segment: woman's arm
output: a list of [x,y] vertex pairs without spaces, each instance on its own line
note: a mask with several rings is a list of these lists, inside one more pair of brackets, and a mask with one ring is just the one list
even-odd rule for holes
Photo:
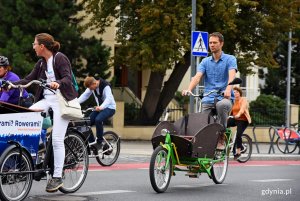
[[35,66],[31,72],[27,76],[26,75],[24,79],[21,79],[17,81],[13,82],[13,84],[17,84],[15,85],[21,84],[23,85],[28,83],[33,80],[37,80],[41,78],[38,77],[39,72],[39,68],[43,67],[40,65],[42,65],[41,61],[42,62],[41,58],[35,65]]
[[243,113],[244,115],[245,109],[246,111],[247,105],[248,103],[246,98],[242,97],[241,96],[240,105],[240,109],[236,116],[236,117],[240,117]]
[[89,98],[92,93],[92,92],[88,87],[83,94],[82,93],[78,99],[78,101],[80,104],[84,102]]
[[[71,65],[67,57],[62,53],[58,52],[54,57],[54,66],[56,74],[55,72],[55,75],[57,80],[55,81],[61,86],[59,87],[67,88],[72,86],[72,80],[71,69]],[[59,77],[57,75],[58,73]]]

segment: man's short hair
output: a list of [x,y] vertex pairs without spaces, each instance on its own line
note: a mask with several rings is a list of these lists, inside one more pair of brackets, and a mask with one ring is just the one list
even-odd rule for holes
[[89,76],[85,78],[84,81],[84,87],[88,88],[97,80],[94,78],[95,77]]
[[209,37],[214,36],[214,37],[218,37],[220,42],[224,42],[224,36],[219,32],[214,32],[210,34]]

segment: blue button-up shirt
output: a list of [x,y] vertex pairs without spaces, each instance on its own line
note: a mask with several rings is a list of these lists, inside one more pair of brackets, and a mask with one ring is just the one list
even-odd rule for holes
[[[216,63],[212,55],[203,59],[197,68],[197,72],[201,72],[203,74],[204,78],[204,93],[207,93],[213,90],[217,90],[221,89],[221,92],[225,90],[227,86],[229,77],[229,70],[235,69],[237,72],[237,63],[236,59],[233,55],[225,54],[223,51],[220,58]],[[213,104],[214,102],[214,97],[218,94],[212,94],[202,99],[202,102],[208,104]],[[231,95],[231,99],[234,100],[234,95],[232,90]],[[223,99],[223,96],[219,95],[217,98],[219,100]]]

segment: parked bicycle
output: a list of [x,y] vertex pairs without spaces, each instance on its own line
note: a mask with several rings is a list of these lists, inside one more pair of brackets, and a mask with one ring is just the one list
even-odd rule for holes
[[291,125],[291,129],[286,127],[278,129],[276,133],[278,137],[276,141],[277,149],[278,147],[279,151],[285,154],[290,153],[288,154],[295,152],[298,146],[299,148],[299,154],[300,152],[300,131],[297,123]]
[[[96,158],[97,161],[100,165],[105,166],[110,166],[114,164],[117,160],[120,154],[121,142],[119,135],[112,131],[107,131],[103,133],[103,143],[102,141],[103,146],[102,146],[101,150],[97,150],[97,148],[93,146],[97,143],[97,139],[93,142],[92,143],[88,143],[89,149],[88,153],[90,158]],[[94,136],[93,132],[90,126],[90,122],[89,113],[90,112],[94,110],[94,108],[89,108],[85,110],[82,110],[85,117],[84,118],[85,121],[72,121],[73,127],[80,131],[81,132],[86,136]]]
[[[45,113],[2,102],[0,102],[0,121],[5,123],[1,126],[0,139],[1,147],[0,151],[1,155],[0,160],[0,199],[6,201],[15,201],[24,200],[27,196],[31,188],[33,180],[39,181],[43,178],[52,176],[54,167],[53,152],[51,143],[52,139],[51,132],[46,138],[42,131],[42,123]],[[64,140],[65,148],[65,159],[62,177],[64,185],[58,189],[64,193],[72,193],[77,191],[83,184],[87,175],[89,162],[87,144],[87,136],[77,130],[69,124]],[[25,85],[15,85],[9,82],[4,83],[8,86],[21,89],[29,87],[32,84],[37,84],[44,88],[51,90],[44,81],[34,80]],[[45,142],[46,149],[39,149],[40,145],[42,141]]]
[[[227,128],[225,134],[225,149],[221,150],[216,149],[220,136],[224,134],[222,131],[225,128],[220,124],[216,122],[216,118],[217,114],[192,113],[172,123],[165,121],[159,123],[156,128],[152,137],[152,142],[154,151],[151,157],[149,171],[150,181],[153,188],[156,192],[161,193],[167,190],[171,177],[176,175],[174,171],[186,171],[188,177],[197,177],[202,173],[207,173],[209,177],[217,184],[221,184],[225,179],[227,173],[229,152],[232,145],[230,142],[232,136],[232,132],[230,128]],[[242,83],[240,79],[237,78],[229,84],[231,85]],[[215,91],[215,90],[198,97],[201,98],[212,93],[221,93],[221,91]]]

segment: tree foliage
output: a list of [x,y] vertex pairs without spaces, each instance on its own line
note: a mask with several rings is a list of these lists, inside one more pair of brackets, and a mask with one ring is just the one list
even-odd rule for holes
[[[266,94],[275,95],[283,99],[287,98],[286,97],[287,77],[287,69],[288,47],[288,42],[281,41],[274,55],[275,60],[279,63],[280,67],[278,68],[269,68],[265,74],[261,69],[260,76],[266,81],[265,85],[260,87],[262,93]],[[300,40],[299,42],[300,34],[300,29],[293,31],[293,38],[296,39],[292,41],[291,67],[291,81],[290,102],[293,104],[300,104],[300,98],[299,100],[300,92]]]
[[[104,28],[117,18],[117,41],[121,43],[120,50],[116,56],[116,61],[135,69],[152,69],[147,90],[143,104],[143,119],[156,121],[173,96],[190,64],[190,58],[191,0],[175,0],[171,1],[165,0],[105,0],[101,1],[93,0],[83,0],[86,12],[92,16],[87,26],[97,30],[103,34]],[[298,15],[290,15],[291,11],[295,11],[299,1],[281,0],[204,0],[197,2],[197,30],[212,32],[217,31],[221,32],[225,37],[224,51],[237,56],[239,71],[244,74],[251,73],[251,68],[254,64],[265,67],[278,66],[273,56],[279,40],[286,40],[286,31],[299,26],[297,19]],[[163,83],[163,78],[167,69],[173,68],[173,72],[167,82]]]
[[[82,10],[82,5],[70,0],[46,0],[42,1],[22,0],[5,1],[1,0],[0,7],[1,18],[0,19],[0,55],[4,55],[8,57],[14,67],[13,70],[22,77],[30,72],[38,58],[32,48],[32,43],[36,34],[44,32],[48,33],[54,36],[55,40],[59,41],[61,45],[61,51],[67,55],[72,64],[75,75],[79,78],[83,78],[89,73],[94,75],[98,73],[105,78],[109,76],[106,71],[108,69],[109,49],[103,45],[101,40],[93,38],[86,39],[82,37],[82,30],[79,29],[79,23],[84,19],[78,16],[78,12]],[[88,68],[84,68],[82,61],[86,61]]]

